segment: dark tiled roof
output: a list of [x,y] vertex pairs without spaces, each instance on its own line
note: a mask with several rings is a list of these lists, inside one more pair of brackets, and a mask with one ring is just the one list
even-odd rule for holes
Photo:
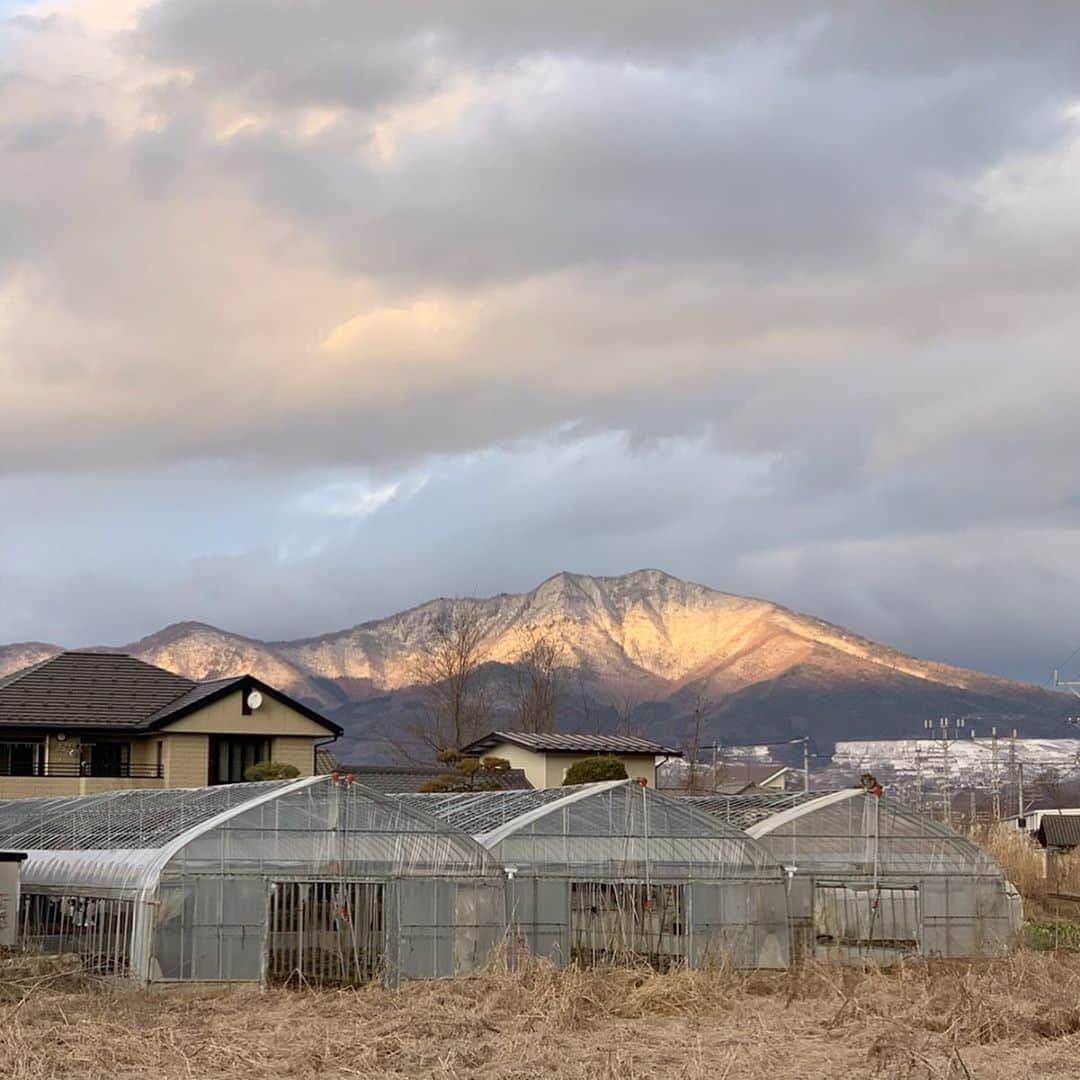
[[1041,819],[1040,826],[1036,834],[1042,847],[1053,847],[1072,848],[1080,845],[1080,815],[1072,815],[1048,813],[1043,813]]
[[464,753],[482,753],[491,749],[500,743],[507,743],[538,752],[553,752],[603,754],[632,754],[682,756],[680,751],[640,737],[549,732],[551,733],[533,733],[510,731],[495,731],[463,748]]
[[126,654],[95,652],[65,652],[0,679],[0,727],[63,729],[79,728],[147,731],[172,722],[238,687],[257,688],[340,736],[342,729],[306,705],[292,699],[248,674],[199,683]]
[[[435,764],[431,765],[384,766],[380,765],[353,765],[343,764],[337,767],[340,773],[353,775],[360,784],[385,794],[404,794],[415,793],[424,782],[452,771],[449,766]],[[498,785],[497,790],[508,790],[531,789],[531,785],[522,770],[513,769],[491,774],[491,780]]]
[[334,754],[329,748],[322,746],[316,746],[315,751],[315,773],[319,775],[327,775],[339,769],[339,764]]
[[123,654],[79,652],[64,652],[5,678],[0,684],[0,725],[64,727],[140,727],[161,710],[195,690],[199,684],[181,676]]

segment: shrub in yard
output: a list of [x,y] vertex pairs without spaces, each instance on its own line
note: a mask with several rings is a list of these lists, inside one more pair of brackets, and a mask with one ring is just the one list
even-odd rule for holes
[[247,767],[244,772],[244,780],[250,782],[281,779],[291,779],[299,776],[299,771],[293,764],[271,761],[262,761]]
[[497,774],[510,770],[510,763],[506,759],[489,756],[482,759],[465,755],[455,750],[446,750],[435,755],[438,761],[449,766],[448,771],[422,783],[417,790],[422,793],[443,792],[461,792],[497,790],[501,785]]
[[619,759],[611,756],[596,756],[579,760],[570,766],[563,781],[563,786],[603,781],[629,779],[625,767]]

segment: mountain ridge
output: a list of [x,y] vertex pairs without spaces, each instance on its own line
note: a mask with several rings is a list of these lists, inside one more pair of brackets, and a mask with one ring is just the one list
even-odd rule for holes
[[[793,737],[808,733],[820,738],[917,734],[924,717],[959,712],[985,714],[991,722],[1019,721],[1035,735],[1058,731],[1068,710],[1065,697],[1028,684],[910,655],[829,622],[764,599],[725,592],[650,568],[612,577],[556,572],[529,591],[481,598],[438,597],[394,614],[317,636],[268,642],[193,620],[176,622],[121,648],[141,658],[200,680],[249,671],[331,713],[369,749],[398,728],[417,696],[416,671],[439,621],[462,606],[474,613],[482,629],[485,666],[495,675],[515,664],[530,635],[540,632],[561,642],[566,675],[575,682],[578,706],[564,701],[564,724],[581,723],[580,710],[600,724],[611,721],[620,701],[635,700],[641,726],[664,738],[683,737],[693,702],[708,699],[710,739]],[[0,675],[28,656],[34,662],[60,647],[28,641],[0,647]]]

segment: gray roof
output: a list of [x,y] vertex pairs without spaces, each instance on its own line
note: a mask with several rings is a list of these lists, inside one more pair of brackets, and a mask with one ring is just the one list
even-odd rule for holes
[[801,792],[760,791],[755,793],[726,795],[720,794],[675,796],[693,804],[696,808],[737,827],[744,830],[774,815],[826,794],[822,791]]
[[1080,815],[1069,815],[1044,812],[1041,817],[1040,826],[1036,833],[1040,844],[1044,847],[1052,847],[1071,848],[1080,846]]
[[512,731],[494,731],[462,748],[463,753],[478,754],[483,753],[502,743],[507,743],[538,752],[550,752],[624,755],[628,754],[681,756],[681,751],[641,737],[574,733],[550,732],[539,733]]
[[[336,769],[343,774],[352,774],[361,785],[385,794],[401,794],[416,793],[421,785],[427,781],[452,772],[451,766],[437,764],[392,766],[374,765],[355,765],[341,764]],[[493,772],[488,779],[501,790],[531,790],[532,786],[521,769],[512,769],[501,772]]]
[[123,653],[71,651],[58,654],[0,679],[0,727],[63,729],[113,729],[148,732],[196,709],[236,687],[256,687],[337,734],[343,731],[316,711],[248,675],[198,682]]

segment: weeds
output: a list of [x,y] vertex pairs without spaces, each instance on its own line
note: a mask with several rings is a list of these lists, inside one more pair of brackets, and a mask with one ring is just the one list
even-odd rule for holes
[[53,969],[56,979],[0,997],[0,1076],[29,1080],[52,1078],[215,1078],[437,1076],[506,1079],[529,1077],[762,1077],[775,1075],[779,1058],[789,1075],[804,1077],[1003,1077],[1076,1075],[1075,1056],[1080,1040],[1080,954],[1021,951],[1010,959],[978,962],[909,962],[888,970],[858,970],[814,963],[793,973],[558,969],[534,959],[514,970],[496,969],[470,978],[336,992],[120,991]]

